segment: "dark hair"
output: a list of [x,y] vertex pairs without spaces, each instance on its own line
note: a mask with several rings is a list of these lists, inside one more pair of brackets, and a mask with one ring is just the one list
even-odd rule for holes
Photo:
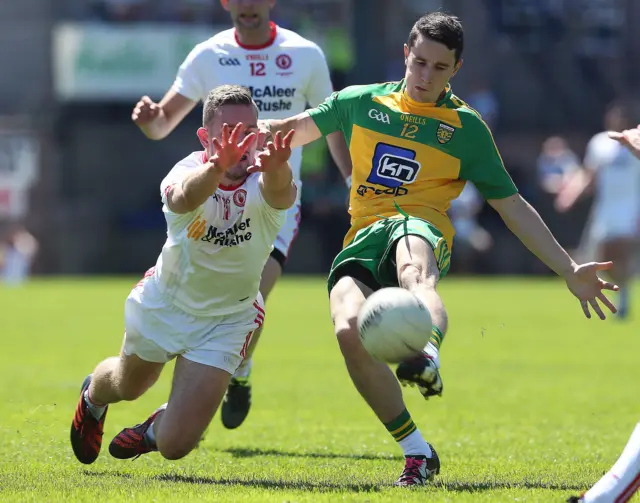
[[250,89],[246,87],[238,85],[221,85],[210,91],[204,103],[203,110],[203,126],[207,126],[212,120],[217,109],[224,105],[232,104],[233,105],[253,105],[256,109],[256,114],[258,111],[255,102],[253,101]]
[[455,59],[457,64],[462,55],[464,43],[464,31],[460,20],[455,16],[440,12],[433,12],[420,17],[413,26],[410,32],[407,43],[410,49],[415,43],[419,35],[437,42],[441,43],[451,50],[455,50]]

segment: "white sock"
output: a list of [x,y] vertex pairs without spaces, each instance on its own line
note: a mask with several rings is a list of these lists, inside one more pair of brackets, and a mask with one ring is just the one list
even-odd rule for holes
[[609,503],[613,501],[623,503],[629,500],[634,493],[640,488],[640,423],[638,423],[634,430],[621,455],[613,466],[591,489],[587,491],[583,497],[584,503]]
[[428,443],[424,439],[418,429],[417,429],[406,437],[398,442],[398,443],[402,449],[405,456],[410,456],[423,455],[427,457],[432,457],[432,451]]
[[252,367],[252,358],[244,359],[232,377],[238,379],[246,379],[249,377]]
[[149,445],[153,446],[157,446],[154,428],[155,421],[154,421],[145,432],[144,437]]
[[89,395],[89,390],[87,389],[84,393],[84,398],[87,405],[92,415],[96,420],[100,420],[106,409],[107,405],[100,406],[96,405],[90,400]]
[[430,341],[424,349],[424,352],[432,358],[438,369],[440,368],[439,353],[439,352],[438,348],[432,343]]

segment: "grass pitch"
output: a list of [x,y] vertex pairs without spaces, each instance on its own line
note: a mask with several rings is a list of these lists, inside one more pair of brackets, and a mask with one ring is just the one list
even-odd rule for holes
[[[615,461],[640,416],[640,302],[635,302],[636,321],[584,320],[579,306],[560,281],[512,279],[491,280],[446,278],[440,289],[450,314],[450,329],[442,351],[444,397],[424,401],[415,389],[405,389],[406,404],[424,435],[437,449],[442,461],[442,474],[428,487],[410,490],[391,487],[404,466],[400,450],[365,405],[350,382],[331,329],[326,292],[322,279],[288,279],[280,283],[267,306],[267,327],[255,357],[253,406],[247,422],[237,430],[227,431],[216,416],[201,447],[183,460],[169,463],[155,452],[128,463],[110,458],[106,447],[96,463],[87,467],[75,461],[69,443],[69,429],[82,380],[102,358],[118,353],[123,335],[123,302],[136,279],[37,280],[20,289],[0,289],[1,331],[0,378],[0,501],[101,501],[334,502],[338,501],[493,502],[561,502],[595,482]],[[172,365],[168,365],[159,383],[137,402],[119,404],[111,408],[106,425],[104,447],[122,427],[140,422],[167,399]]]

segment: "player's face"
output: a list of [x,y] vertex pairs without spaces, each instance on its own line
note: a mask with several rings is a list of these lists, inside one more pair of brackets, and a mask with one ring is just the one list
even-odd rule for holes
[[628,128],[632,127],[631,121],[629,120],[627,112],[623,108],[619,106],[612,107],[606,112],[604,120],[605,124],[605,129],[611,131],[621,131]]
[[222,0],[222,6],[230,13],[234,26],[251,30],[264,27],[270,20],[270,11],[275,6],[276,0]]
[[[243,128],[238,139],[238,143],[247,135],[251,133],[258,133],[258,127],[257,122],[258,118],[256,108],[250,105],[229,105],[222,105],[216,112],[213,119],[206,129],[202,127],[198,132],[199,138],[209,158],[215,154],[215,148],[211,141],[214,136],[221,140],[223,125],[228,124],[230,131],[240,122],[243,124]],[[247,168],[252,165],[255,157],[256,149],[256,142],[254,142],[246,151],[238,164],[225,172],[225,177],[232,181],[236,181],[243,180],[247,175]]]
[[461,59],[456,65],[455,56],[455,51],[440,43],[419,35],[411,49],[405,43],[404,50],[406,70],[405,78],[407,94],[413,99],[420,102],[435,102],[438,98],[450,80],[457,73],[462,63]]

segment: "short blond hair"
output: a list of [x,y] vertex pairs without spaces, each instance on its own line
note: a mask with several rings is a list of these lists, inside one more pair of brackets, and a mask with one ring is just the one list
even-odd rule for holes
[[256,114],[258,114],[258,110],[257,106],[253,100],[250,89],[244,86],[238,85],[221,85],[210,91],[204,103],[203,112],[203,126],[205,127],[210,124],[214,117],[215,113],[221,106],[230,104],[235,105],[250,105],[254,106],[256,110]]

